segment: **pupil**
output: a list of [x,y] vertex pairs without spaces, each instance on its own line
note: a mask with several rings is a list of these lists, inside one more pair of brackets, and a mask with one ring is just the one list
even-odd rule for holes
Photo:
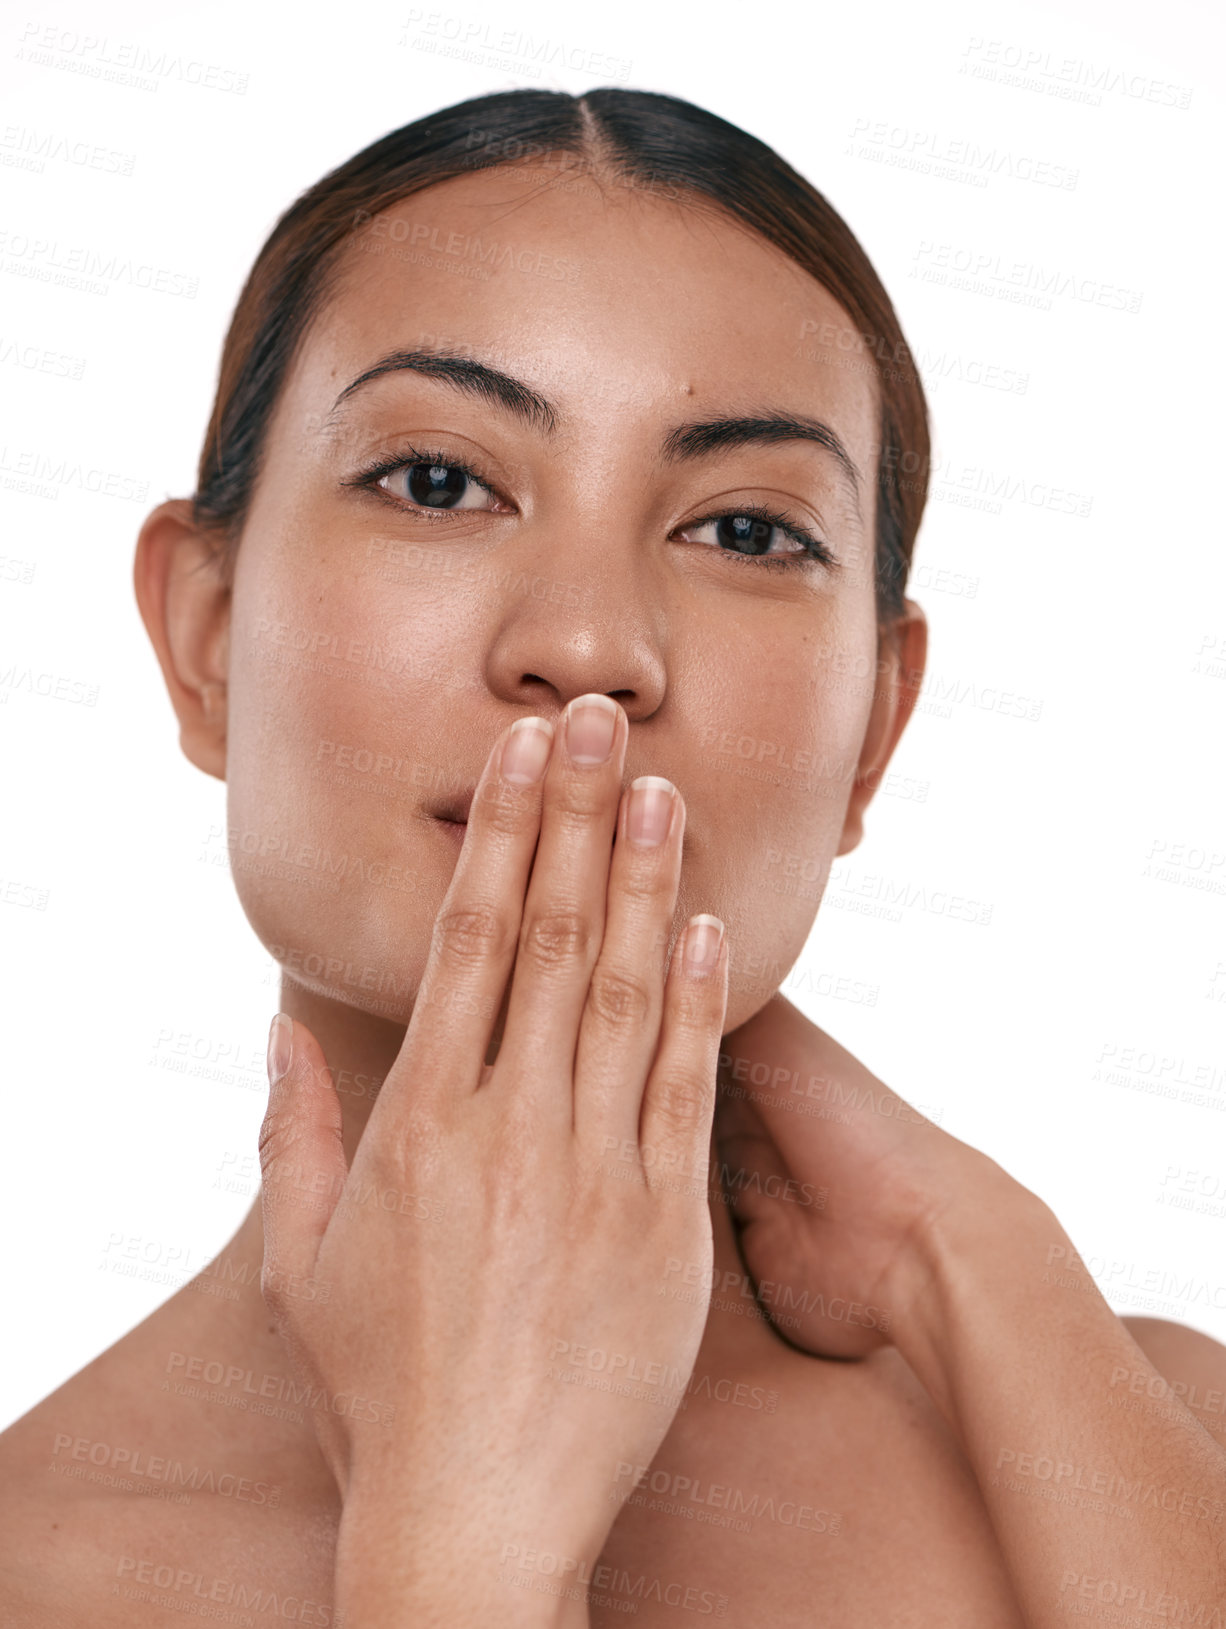
[[766,552],[769,546],[770,536],[774,528],[772,524],[751,516],[722,517],[717,526],[729,534],[719,540],[729,542],[735,551],[752,555]]
[[415,464],[409,468],[408,482],[410,494],[414,501],[426,506],[439,508],[443,507],[453,498],[461,496],[467,477],[456,466]]

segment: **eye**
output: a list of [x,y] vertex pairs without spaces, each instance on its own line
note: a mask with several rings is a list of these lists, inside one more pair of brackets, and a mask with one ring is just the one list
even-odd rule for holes
[[[391,499],[428,519],[462,511],[497,513],[511,512],[494,488],[467,465],[438,451],[410,447],[376,461],[344,484],[385,492]],[[688,524],[678,535],[691,542],[690,534],[713,528],[714,552],[767,567],[786,567],[815,561],[833,570],[839,564],[827,545],[803,524],[766,506],[752,504],[702,517]]]
[[[816,560],[828,565],[835,565],[834,557],[822,540],[804,526],[785,515],[761,505],[748,505],[737,509],[702,518],[682,528],[682,536],[708,530],[720,551],[772,565],[786,565]],[[782,540],[785,547],[771,547]]]
[[498,494],[466,465],[435,451],[410,449],[393,456],[380,459],[346,484],[382,490],[399,502],[427,514],[443,512],[492,510],[500,501]]

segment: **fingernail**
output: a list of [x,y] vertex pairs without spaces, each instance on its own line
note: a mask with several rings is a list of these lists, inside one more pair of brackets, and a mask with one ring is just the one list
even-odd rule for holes
[[515,784],[531,784],[539,780],[549,759],[553,736],[552,726],[544,718],[530,717],[516,721],[504,745],[501,758],[501,773],[505,779]]
[[685,949],[685,958],[688,965],[697,970],[710,971],[717,963],[724,932],[724,923],[714,915],[702,914],[691,919],[687,934]]
[[568,752],[573,762],[584,765],[596,765],[607,761],[612,748],[617,718],[617,704],[611,699],[596,692],[576,699],[567,709],[566,722],[566,739]]
[[664,841],[670,828],[675,790],[671,782],[659,776],[640,776],[631,784],[627,818],[627,829],[630,840],[638,846],[657,846]]
[[289,1069],[292,1059],[292,1040],[293,1028],[291,1019],[284,1013],[278,1012],[273,1018],[269,1033],[267,1055],[267,1064],[270,1085],[276,1083]]

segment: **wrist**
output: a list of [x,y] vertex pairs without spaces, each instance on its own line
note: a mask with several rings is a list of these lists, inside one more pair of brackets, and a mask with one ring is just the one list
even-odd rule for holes
[[480,1490],[464,1499],[459,1491],[423,1490],[421,1497],[403,1485],[352,1486],[343,1508],[336,1542],[335,1593],[338,1618],[349,1629],[399,1629],[409,1621],[418,1629],[483,1629],[495,1623],[508,1629],[587,1629],[586,1584],[606,1535],[594,1540],[577,1536],[571,1514],[554,1510],[536,1520],[526,1514],[522,1499],[514,1512],[490,1506]]
[[884,1293],[892,1318],[891,1336],[904,1357],[931,1387],[932,1370],[952,1360],[957,1344],[971,1328],[983,1323],[988,1305],[1002,1306],[1013,1290],[1036,1291],[1054,1240],[1068,1241],[1050,1208],[987,1156],[970,1149],[971,1157],[960,1166],[957,1183],[917,1208],[916,1219],[891,1265]]

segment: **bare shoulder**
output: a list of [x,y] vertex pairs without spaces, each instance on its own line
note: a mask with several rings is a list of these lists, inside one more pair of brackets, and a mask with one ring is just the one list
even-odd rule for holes
[[[1173,1394],[1220,1445],[1226,1449],[1226,1345],[1205,1334],[1175,1321],[1138,1316],[1122,1316],[1120,1321]],[[1116,1369],[1111,1376],[1112,1388],[1118,1388],[1118,1404],[1134,1410],[1160,1411],[1169,1406],[1159,1380],[1145,1369],[1121,1373]]]
[[48,1398],[0,1433],[0,1621],[17,1629],[75,1629],[82,1621],[78,1600],[71,1584],[73,1535],[80,1523],[81,1490],[48,1473],[49,1452],[44,1452]]
[[[1169,1380],[1194,1380],[1205,1386],[1226,1387],[1226,1345],[1203,1332],[1173,1321],[1142,1316],[1125,1315],[1119,1318],[1152,1364]],[[1168,1374],[1168,1368],[1180,1372]]]
[[166,1522],[182,1515],[156,1500],[134,1498],[120,1491],[121,1477],[102,1467],[99,1454],[79,1451],[105,1448],[109,1465],[112,1443],[133,1441],[133,1405],[114,1385],[114,1369],[106,1365],[104,1353],[58,1387],[0,1434],[0,1624],[33,1629],[108,1629],[132,1626],[131,1603],[112,1598],[120,1560],[142,1542],[166,1545],[174,1541]]

